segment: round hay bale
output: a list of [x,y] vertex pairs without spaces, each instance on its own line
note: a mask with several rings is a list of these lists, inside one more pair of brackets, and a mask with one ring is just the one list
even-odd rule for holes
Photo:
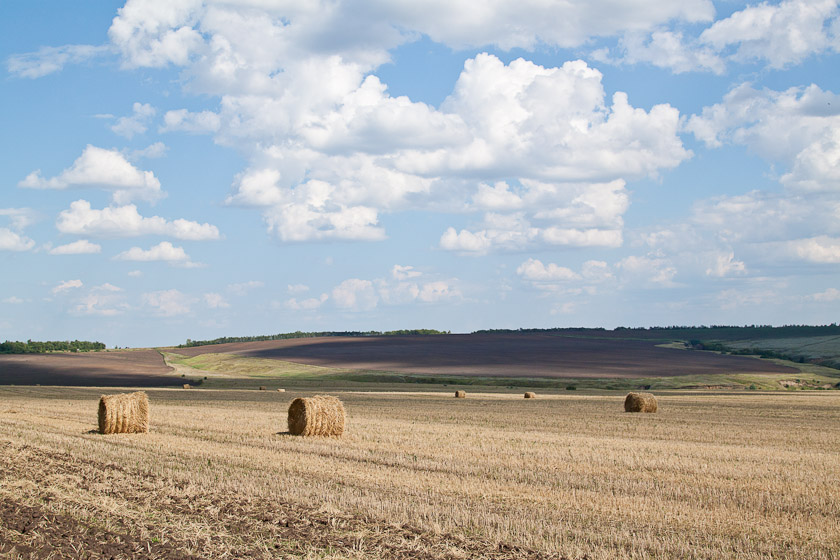
[[191,385],[189,384],[183,384],[183,389],[191,389]]
[[524,398],[529,399],[531,399],[536,398],[536,394],[533,392],[525,392],[524,394]]
[[286,391],[284,388],[279,388],[278,387],[277,392],[281,392],[282,393]]
[[340,436],[344,432],[346,420],[346,413],[342,403],[337,397],[322,395],[305,398],[297,398],[291,402],[288,412],[288,426],[290,434],[305,436]]
[[102,395],[99,402],[98,417],[99,433],[103,434],[124,433],[147,433],[149,429],[149,404],[147,394],[143,391],[127,394]]
[[455,398],[466,398],[466,392],[462,390],[457,390],[455,393]]
[[656,413],[658,408],[657,401],[654,395],[649,393],[644,393],[630,392],[625,399],[624,406],[625,412],[635,412]]
[[261,391],[265,391],[266,390],[266,386],[259,386],[259,390]]

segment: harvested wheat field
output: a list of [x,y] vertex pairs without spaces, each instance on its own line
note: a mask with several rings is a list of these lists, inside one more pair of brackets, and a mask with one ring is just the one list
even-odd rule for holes
[[452,392],[388,393],[333,391],[345,405],[349,424],[341,438],[300,438],[287,434],[287,406],[293,399],[317,392],[289,390],[279,403],[276,391],[147,389],[155,408],[153,432],[104,436],[95,433],[98,390],[82,388],[4,387],[0,393],[0,556],[11,558],[112,556],[118,558],[378,558],[470,559],[787,558],[832,559],[840,548],[840,394],[835,392],[761,393],[658,393],[658,414],[625,414],[622,408],[625,393],[559,394],[541,390],[539,399],[524,400],[520,391],[494,394],[471,390],[469,400],[452,399]]

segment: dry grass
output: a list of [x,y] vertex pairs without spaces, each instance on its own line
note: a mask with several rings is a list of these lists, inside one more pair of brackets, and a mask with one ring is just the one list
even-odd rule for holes
[[[366,429],[347,432],[341,439],[291,437],[281,434],[287,412],[275,392],[151,390],[156,426],[151,434],[106,439],[93,434],[89,412],[99,395],[94,389],[0,388],[0,499],[71,517],[87,525],[121,534],[131,528],[142,538],[202,557],[307,558],[540,558],[637,559],[641,558],[742,559],[792,558],[835,559],[840,548],[840,497],[835,486],[840,474],[840,394],[833,392],[759,394],[699,393],[657,395],[664,407],[654,416],[621,413],[623,394],[541,394],[538,400],[524,402],[521,392],[502,394],[471,393],[469,400],[454,403],[451,393],[340,393],[352,423]],[[0,523],[0,543],[31,538]],[[287,533],[297,520],[321,533]]]

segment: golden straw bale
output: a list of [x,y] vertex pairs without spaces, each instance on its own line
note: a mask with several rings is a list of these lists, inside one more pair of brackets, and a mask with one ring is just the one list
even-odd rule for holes
[[189,384],[183,384],[183,389],[191,389],[191,385]]
[[531,399],[536,398],[536,394],[533,392],[525,392],[524,394],[524,398],[529,399]]
[[141,391],[127,394],[102,395],[99,402],[98,415],[99,432],[103,434],[124,433],[147,433],[149,429],[149,402],[146,393]]
[[266,390],[266,386],[259,386],[259,390],[261,391],[265,391]]
[[656,397],[649,393],[644,393],[630,392],[626,397],[624,404],[625,412],[638,412],[653,413],[657,412],[658,407]]
[[289,432],[294,435],[311,436],[339,436],[343,434],[346,422],[346,413],[342,402],[336,397],[324,395],[318,395],[313,397],[303,398],[297,398],[291,402],[288,412],[288,424]]
[[287,391],[283,388],[279,388],[278,387],[277,392],[282,392],[280,393]]
[[466,398],[466,392],[462,390],[457,390],[455,393],[455,398]]

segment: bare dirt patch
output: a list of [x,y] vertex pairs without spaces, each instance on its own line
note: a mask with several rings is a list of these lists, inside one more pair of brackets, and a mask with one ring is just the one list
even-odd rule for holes
[[152,349],[141,350],[75,353],[17,354],[0,355],[0,385],[33,385],[100,386],[112,387],[117,386],[145,387],[162,386],[175,386],[185,382],[178,376],[172,375],[173,370],[165,364],[160,353]]
[[247,357],[274,359],[325,367],[365,370],[389,371],[411,374],[484,376],[492,377],[608,378],[661,377],[726,373],[797,373],[796,369],[752,358],[697,351],[684,351],[657,346],[662,341],[580,338],[529,334],[525,335],[458,335],[403,337],[327,337],[223,344],[177,349],[177,353],[192,357],[207,353],[229,353]]

